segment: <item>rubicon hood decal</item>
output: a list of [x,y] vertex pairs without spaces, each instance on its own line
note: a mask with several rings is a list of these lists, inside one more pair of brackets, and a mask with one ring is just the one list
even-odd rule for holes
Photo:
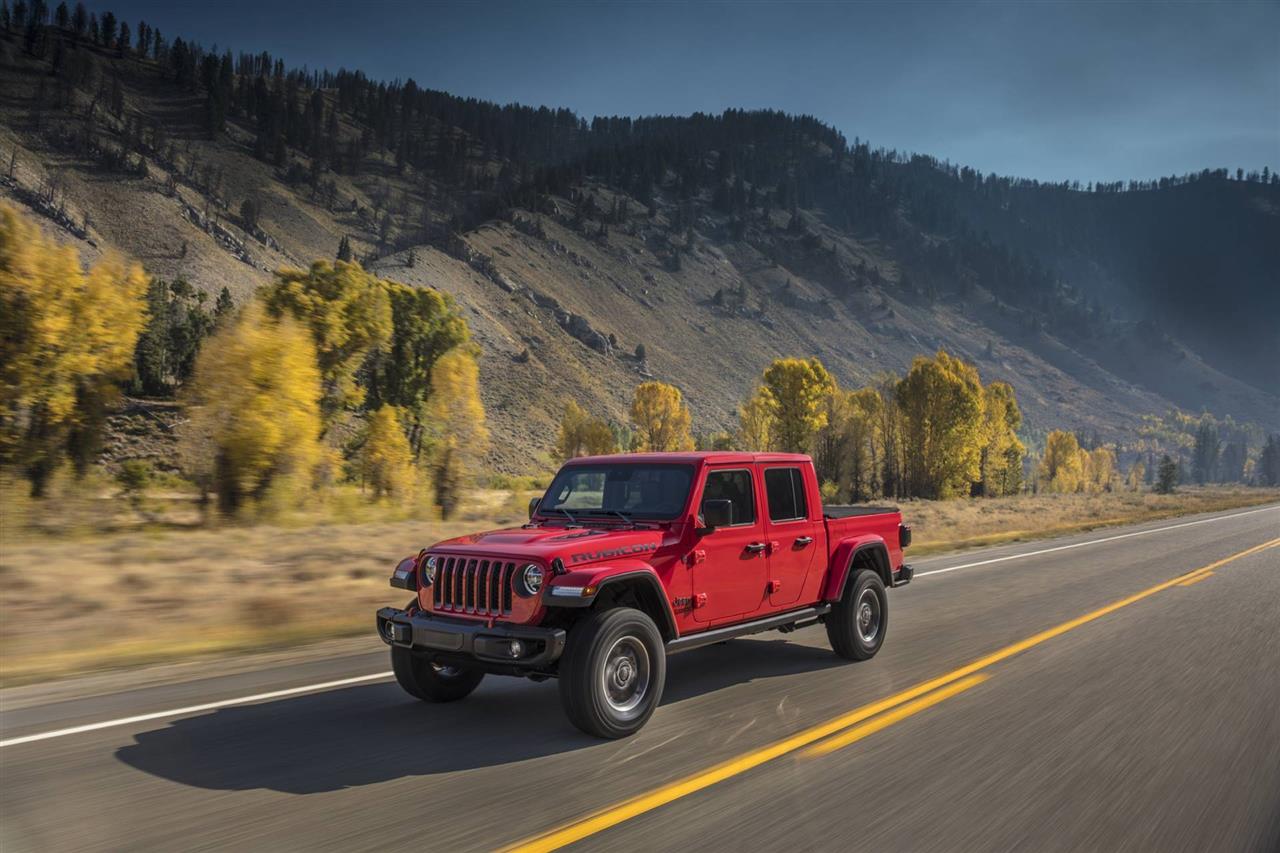
[[621,547],[582,552],[570,556],[570,562],[575,563],[586,562],[618,556],[626,556],[656,551],[657,547],[656,543],[640,543]]

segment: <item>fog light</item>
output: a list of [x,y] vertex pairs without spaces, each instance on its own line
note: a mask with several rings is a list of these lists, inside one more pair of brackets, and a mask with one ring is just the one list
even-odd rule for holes
[[509,652],[512,658],[518,658],[524,655],[525,649],[522,641],[518,639],[510,640],[509,647]]

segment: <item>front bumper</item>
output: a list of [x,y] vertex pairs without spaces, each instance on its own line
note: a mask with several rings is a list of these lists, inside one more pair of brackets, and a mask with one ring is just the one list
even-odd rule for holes
[[[566,635],[565,629],[531,626],[495,625],[426,614],[421,612],[412,613],[392,607],[384,607],[376,612],[378,634],[387,644],[429,653],[438,652],[451,658],[469,657],[480,661],[511,666],[537,668],[546,667],[558,660],[564,650]],[[520,640],[525,650],[518,656],[512,656],[511,640]]]

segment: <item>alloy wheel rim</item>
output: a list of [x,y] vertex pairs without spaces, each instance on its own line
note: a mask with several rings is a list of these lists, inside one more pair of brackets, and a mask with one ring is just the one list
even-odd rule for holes
[[867,588],[860,594],[855,612],[858,632],[862,640],[869,643],[875,640],[880,630],[881,614],[880,602],[873,589]]
[[624,636],[615,641],[606,654],[601,672],[601,682],[604,698],[615,715],[624,720],[632,719],[639,715],[650,687],[651,677],[651,665],[648,651],[638,637]]

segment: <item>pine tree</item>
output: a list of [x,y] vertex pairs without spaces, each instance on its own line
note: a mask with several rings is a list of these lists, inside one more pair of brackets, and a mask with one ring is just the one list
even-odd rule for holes
[[1280,486],[1280,434],[1270,434],[1267,438],[1257,464],[1257,474],[1260,484],[1268,486]]
[[229,318],[234,309],[234,303],[228,288],[225,285],[220,291],[216,300],[213,315],[215,325],[219,325],[225,320]]
[[1179,479],[1178,464],[1166,453],[1160,460],[1155,487],[1155,491],[1160,494],[1170,494],[1174,492]]
[[348,237],[344,235],[340,242],[336,257],[338,261],[348,262],[352,261],[353,257],[352,249]]

